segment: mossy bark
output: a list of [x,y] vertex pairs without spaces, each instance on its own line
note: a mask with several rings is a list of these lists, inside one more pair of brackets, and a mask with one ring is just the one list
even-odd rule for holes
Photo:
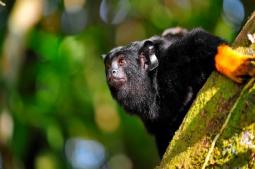
[[[217,73],[218,72],[213,72],[209,79],[201,90],[186,116],[182,124],[172,140],[160,164],[156,169],[189,168],[193,169],[200,168],[255,168],[255,80],[251,79],[247,84],[239,85]],[[248,43],[246,34],[255,32],[255,14],[254,12],[232,45],[235,47],[241,46],[249,44]],[[254,45],[246,49],[242,48],[237,49],[243,52],[254,53]]]

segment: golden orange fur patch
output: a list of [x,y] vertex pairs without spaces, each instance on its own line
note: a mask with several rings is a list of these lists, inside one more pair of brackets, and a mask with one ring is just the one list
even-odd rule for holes
[[221,73],[233,80],[239,83],[243,82],[243,77],[250,76],[254,76],[255,74],[255,66],[254,62],[255,60],[255,56],[247,55],[241,53],[237,51],[236,51],[229,46],[224,44],[219,46],[215,58],[215,65],[217,70]]

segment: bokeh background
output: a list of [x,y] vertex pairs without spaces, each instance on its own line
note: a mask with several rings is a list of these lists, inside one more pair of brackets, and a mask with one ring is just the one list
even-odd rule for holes
[[128,115],[115,103],[111,97],[106,84],[103,62],[100,55],[105,53],[115,46],[122,45],[135,40],[140,40],[162,32],[166,28],[180,26],[188,28],[201,27],[216,35],[220,36],[231,42],[247,19],[250,14],[255,8],[255,0],[132,0],[5,0],[0,5],[0,154],[0,169],[152,169],[160,162],[152,136],[148,135],[141,122],[138,118]]

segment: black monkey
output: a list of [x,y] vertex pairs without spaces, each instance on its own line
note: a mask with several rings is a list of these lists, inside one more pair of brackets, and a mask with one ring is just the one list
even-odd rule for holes
[[162,36],[155,36],[146,40],[133,42],[125,46],[118,47],[113,49],[105,56],[104,60],[108,85],[112,95],[127,112],[137,115],[141,118],[147,130],[155,136],[156,142],[161,158],[169,142],[182,121],[196,95],[211,73],[215,69],[234,80],[238,82],[242,82],[242,77],[255,75],[254,67],[250,62],[255,58],[252,56],[248,56],[238,53],[229,47],[225,41],[198,28],[190,31],[179,28],[173,28],[163,33]]

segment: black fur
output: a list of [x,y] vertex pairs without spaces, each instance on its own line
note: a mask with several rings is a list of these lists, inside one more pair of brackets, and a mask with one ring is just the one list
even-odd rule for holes
[[[180,36],[171,39],[171,36],[154,37],[147,40],[134,42],[126,46],[115,48],[106,55],[105,64],[110,63],[114,57],[120,54],[124,55],[127,62],[127,67],[124,68],[127,78],[127,83],[120,88],[116,88],[109,85],[112,96],[122,105],[127,112],[138,115],[144,123],[148,131],[155,136],[160,155],[162,156],[174,133],[177,130],[200,88],[201,88],[210,74],[214,69],[214,57],[217,51],[217,47],[225,41],[206,32],[201,29],[195,29],[189,32],[185,32]],[[155,48],[156,55],[159,61],[159,66],[152,71],[142,69],[139,65],[139,57],[141,54],[144,43],[148,40],[152,42]]]

